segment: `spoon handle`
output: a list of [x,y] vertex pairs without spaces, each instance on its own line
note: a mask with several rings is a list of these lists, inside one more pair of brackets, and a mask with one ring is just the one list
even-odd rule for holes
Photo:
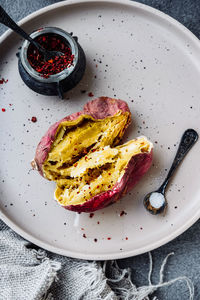
[[175,171],[178,166],[189,151],[198,139],[198,133],[193,129],[187,129],[184,133],[182,137],[175,157],[171,167],[169,171],[165,180],[161,186],[158,191],[162,193],[164,193],[166,187],[168,183]]
[[[2,7],[1,5],[0,8],[0,23],[4,24],[5,25],[20,35],[27,40],[35,45],[35,47],[39,48],[40,45],[36,43],[35,42],[22,28],[17,25],[5,11]],[[43,48],[42,49],[43,51]]]

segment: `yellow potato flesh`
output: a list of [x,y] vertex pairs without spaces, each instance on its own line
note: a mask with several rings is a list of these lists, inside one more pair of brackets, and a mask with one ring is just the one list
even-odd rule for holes
[[146,152],[147,153],[151,151],[152,145],[145,137],[142,137],[131,141],[123,145],[114,148],[106,147],[100,148],[96,151],[91,153],[84,157],[67,170],[66,175],[69,179],[61,179],[57,181],[57,186],[55,192],[55,198],[60,204],[65,206],[70,205],[76,205],[81,204],[88,200],[92,197],[110,189],[120,180],[124,173],[127,165],[133,155]]

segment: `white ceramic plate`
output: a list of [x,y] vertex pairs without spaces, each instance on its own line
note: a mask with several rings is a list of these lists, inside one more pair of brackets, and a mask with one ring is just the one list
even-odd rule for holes
[[[200,142],[195,145],[181,165],[168,190],[169,209],[165,216],[152,216],[144,210],[142,201],[145,194],[157,188],[163,180],[175,154],[179,140],[185,129],[193,128],[200,132],[200,104],[199,100],[200,90],[200,43],[194,35],[173,19],[154,9],[137,3],[126,1],[64,1],[41,10],[25,18],[20,23],[27,32],[43,26],[57,26],[79,37],[79,41],[85,51],[87,60],[87,70],[82,82],[65,96],[69,100],[61,100],[56,97],[39,96],[24,85],[18,73],[16,53],[21,42],[17,35],[9,31],[0,38],[0,78],[4,77],[8,82],[0,86],[0,199],[1,217],[9,226],[25,238],[40,246],[53,252],[68,256],[86,259],[109,259],[126,257],[143,253],[162,245],[179,235],[196,221],[200,215],[200,166],[199,162]],[[144,134],[153,141],[155,146],[153,166],[133,191],[118,203],[103,210],[96,212],[91,219],[88,214],[78,214],[66,211],[53,200],[54,183],[46,181],[36,171],[30,171],[30,162],[34,155],[36,145],[50,124],[71,113],[80,110],[88,98],[89,91],[93,93],[95,97],[103,95],[120,98],[127,101],[132,112],[133,122],[126,135],[128,139]],[[30,120],[33,115],[39,120],[34,124]],[[128,214],[119,216],[123,210]],[[80,90],[87,90],[84,95]],[[2,113],[2,107],[7,110]],[[87,238],[83,237],[84,232]]]

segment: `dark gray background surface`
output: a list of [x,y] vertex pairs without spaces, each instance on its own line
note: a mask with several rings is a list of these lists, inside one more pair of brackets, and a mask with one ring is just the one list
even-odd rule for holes
[[[183,234],[171,242],[153,251],[152,252],[154,264],[153,278],[153,282],[157,283],[159,279],[159,271],[161,263],[165,256],[170,252],[175,252],[174,256],[170,258],[165,271],[165,280],[169,280],[179,276],[187,276],[193,281],[195,288],[195,300],[200,300],[200,244],[200,220]],[[195,34],[200,39],[200,0],[141,0],[140,2],[158,9],[168,14],[176,19],[183,24]],[[58,2],[60,2],[55,0],[0,0],[0,3],[15,21],[17,21],[34,11],[51,4]],[[148,284],[147,277],[149,265],[148,254],[145,254],[120,260],[117,263],[122,267],[131,267],[132,271],[133,282],[138,286]],[[186,284],[178,283],[167,288],[162,288],[154,294],[161,300],[185,300],[189,299],[189,295]],[[6,30],[6,26],[0,25],[0,35]],[[52,293],[56,295],[56,286],[54,286]],[[61,299],[65,300],[69,299]]]

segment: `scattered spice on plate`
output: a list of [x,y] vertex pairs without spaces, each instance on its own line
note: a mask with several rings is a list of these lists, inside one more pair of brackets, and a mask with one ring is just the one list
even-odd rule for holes
[[33,123],[37,122],[37,119],[34,115],[31,119],[31,120]]
[[97,242],[97,238],[96,239],[95,237],[94,242]]
[[4,108],[2,108],[2,112],[5,112],[7,110]]
[[94,215],[94,213],[90,213],[89,217],[92,218]]
[[124,215],[128,215],[127,214],[124,210],[122,212],[121,210],[120,217]]
[[111,237],[108,237],[107,240],[111,240]]
[[8,82],[8,78],[6,81],[3,77],[1,80],[0,78],[0,84],[3,84]]
[[128,240],[128,237],[124,238],[127,240]]
[[91,92],[89,92],[88,95],[89,97],[93,97],[95,95]]
[[70,48],[66,42],[61,36],[54,34],[43,34],[34,39],[45,49],[55,51],[59,51],[63,53],[63,55],[59,56],[55,56],[55,57],[47,61],[45,61],[42,54],[32,45],[29,46],[27,53],[27,57],[30,64],[33,69],[42,75],[42,77],[47,78],[51,75],[53,75],[59,73],[65,69],[71,67],[73,64],[74,56],[72,53]]
[[83,237],[86,238],[86,234],[84,232]]

